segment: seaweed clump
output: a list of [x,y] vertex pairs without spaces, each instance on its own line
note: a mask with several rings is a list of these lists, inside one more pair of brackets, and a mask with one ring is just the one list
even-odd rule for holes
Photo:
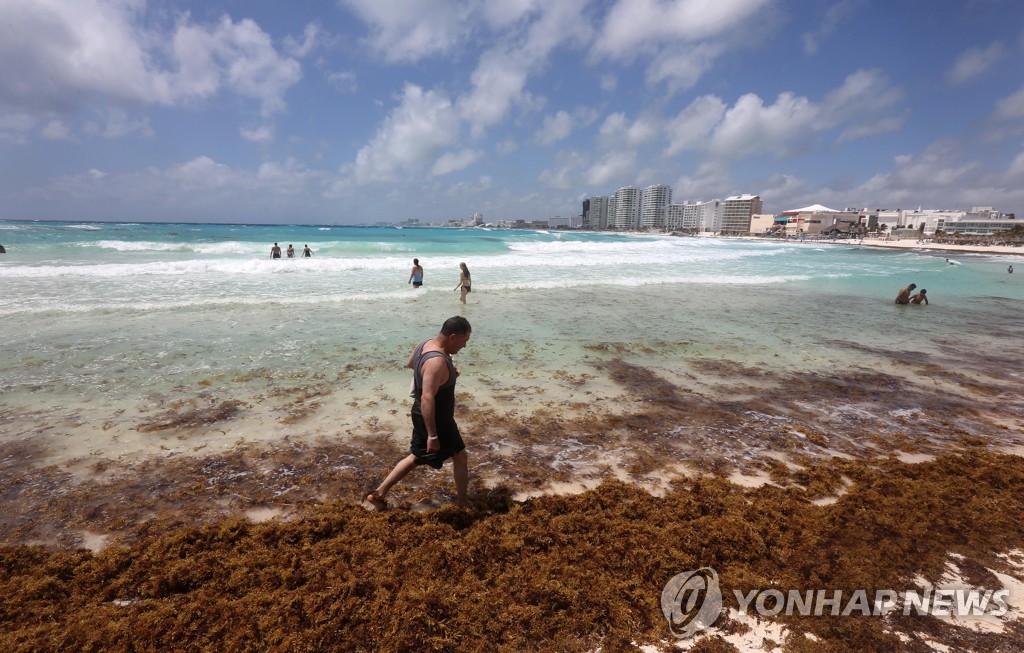
[[[374,514],[337,501],[314,506],[295,522],[255,524],[236,519],[193,528],[150,523],[133,545],[109,548],[97,554],[22,546],[0,547],[0,650],[132,650],[543,651],[636,650],[636,643],[672,641],[658,603],[665,582],[682,571],[708,565],[718,570],[728,607],[736,607],[731,588],[902,588],[916,576],[938,579],[951,551],[966,557],[965,568],[1000,566],[999,553],[1024,546],[1024,458],[973,451],[911,466],[895,458],[834,462],[829,469],[850,479],[848,491],[831,506],[813,505],[798,484],[744,489],[717,478],[686,479],[661,498],[617,481],[575,496],[547,496],[516,504],[504,490],[484,491],[471,508],[445,507],[424,513],[402,510]],[[1011,650],[1020,643],[1021,624],[1010,624],[1004,633],[968,633],[928,617],[779,617],[789,627],[783,650],[893,650],[927,650],[924,638],[987,650]],[[694,650],[731,651],[731,645],[716,636],[704,637]],[[737,627],[722,616],[724,630]]]
[[139,424],[136,429],[141,432],[151,432],[178,429],[196,428],[228,420],[236,416],[244,406],[240,400],[227,400],[215,405],[178,412],[171,410],[165,412]]

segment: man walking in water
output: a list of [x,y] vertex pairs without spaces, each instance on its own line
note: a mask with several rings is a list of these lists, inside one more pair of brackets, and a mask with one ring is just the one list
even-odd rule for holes
[[454,416],[456,380],[459,374],[450,357],[465,347],[471,335],[471,326],[465,318],[456,315],[446,320],[437,336],[420,344],[412,351],[407,366],[413,369],[414,381],[413,403],[411,414],[413,427],[410,454],[398,463],[378,488],[363,498],[380,511],[386,506],[386,497],[390,489],[416,467],[425,464],[440,470],[446,460],[451,457],[458,504],[466,504],[468,483],[468,457]]
[[271,249],[271,255],[270,253],[272,259],[277,259],[281,258],[281,249],[276,241]]

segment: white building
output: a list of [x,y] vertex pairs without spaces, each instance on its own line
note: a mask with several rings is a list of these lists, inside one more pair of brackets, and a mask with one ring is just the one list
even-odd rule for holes
[[639,225],[640,213],[640,190],[632,185],[617,190],[611,200],[609,210],[609,226],[616,229],[627,230],[637,229]]
[[949,224],[958,222],[967,216],[967,212],[960,210],[923,209],[919,207],[915,210],[901,210],[901,217],[900,226],[921,232],[921,225],[924,225],[923,234],[931,237],[937,230],[948,231]]
[[749,234],[752,215],[761,213],[763,206],[761,198],[756,195],[744,194],[728,197],[724,201],[720,232],[731,234]]
[[703,202],[699,202],[695,204],[695,227],[696,232],[711,233],[718,233],[722,231],[723,215],[723,201],[716,199]]
[[683,228],[686,204],[671,204],[667,207],[666,216],[666,223],[665,225],[668,230],[682,230]]
[[785,230],[787,235],[812,234],[818,234],[827,233],[835,230],[847,233],[854,231],[861,220],[861,212],[857,210],[847,210],[841,211],[829,208],[819,204],[809,206],[782,212],[779,216],[778,221],[785,219]]
[[644,229],[664,229],[666,225],[667,211],[672,199],[672,187],[662,184],[648,186],[643,190],[641,196],[640,227]]
[[583,205],[582,223],[583,228],[588,229],[603,230],[609,227],[609,196],[594,196],[584,200]]

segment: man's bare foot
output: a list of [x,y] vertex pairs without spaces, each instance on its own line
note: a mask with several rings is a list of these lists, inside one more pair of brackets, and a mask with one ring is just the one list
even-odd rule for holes
[[365,495],[364,500],[365,503],[370,505],[375,511],[384,511],[387,507],[387,502],[385,498],[378,495],[376,490]]

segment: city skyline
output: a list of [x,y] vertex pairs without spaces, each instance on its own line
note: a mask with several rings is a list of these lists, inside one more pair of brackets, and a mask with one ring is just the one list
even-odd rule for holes
[[1024,7],[1010,0],[970,0],[929,5],[928,13],[862,0],[821,3],[777,0],[581,0],[492,2],[345,0],[317,5],[159,0],[0,0],[5,14],[0,35],[0,219],[25,219],[351,224],[420,219],[429,223],[481,213],[491,220],[578,215],[583,199],[627,187],[669,186],[678,202],[756,193],[772,213],[820,202],[832,206],[967,208],[986,205],[1019,215],[1024,209]]

